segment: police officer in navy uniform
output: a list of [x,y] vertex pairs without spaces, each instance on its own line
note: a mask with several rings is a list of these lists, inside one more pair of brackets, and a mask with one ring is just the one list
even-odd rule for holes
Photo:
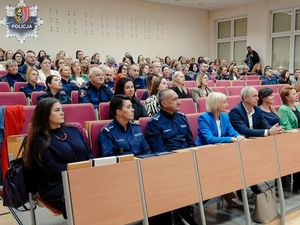
[[[160,112],[156,113],[151,119],[148,123],[146,129],[146,138],[151,148],[152,152],[161,152],[187,148],[195,146],[193,139],[191,130],[186,117],[183,113],[178,112],[180,103],[178,99],[176,92],[170,89],[166,89],[159,92],[158,96],[158,100],[161,108]],[[188,206],[179,209],[175,211],[174,215],[175,215],[176,224],[185,224],[181,221],[180,216],[191,225],[195,225],[197,224],[192,216],[194,215],[192,206]]]
[[134,109],[132,108],[132,104],[130,100],[127,96],[121,95],[115,95],[110,102],[110,113],[114,120],[103,128],[98,137],[98,142],[100,149],[100,155],[105,157],[106,156],[118,155],[129,154],[139,155],[148,154],[151,152],[142,132],[140,125],[133,123],[132,121],[134,118]]
[[3,77],[2,80],[8,82],[8,83],[11,89],[12,87],[13,89],[15,81],[16,82],[25,82],[26,80],[24,75],[20,73],[18,73],[18,65],[16,61],[12,59],[8,60],[7,60],[5,64],[5,67],[8,73],[8,74]]
[[46,78],[46,87],[47,85],[46,91],[45,93],[37,97],[37,101],[41,101],[40,100],[45,98],[50,97],[58,99],[61,104],[70,104],[71,102],[70,97],[63,91],[62,90],[62,83],[60,77],[56,75],[51,75]]
[[95,109],[98,108],[99,103],[102,102],[106,102],[110,101],[110,100],[113,95],[113,93],[107,85],[105,84],[103,71],[98,68],[99,67],[94,67],[89,70],[89,76],[90,82],[89,82],[83,87],[79,89],[79,102],[82,103],[91,103],[93,104]]
[[27,77],[27,82],[29,82],[22,87],[20,89],[21,92],[24,92],[27,98],[31,98],[32,91],[33,92],[42,91],[45,91],[46,87],[43,85],[36,83],[38,82],[39,74],[38,70],[35,68],[30,68],[27,73],[26,75]]

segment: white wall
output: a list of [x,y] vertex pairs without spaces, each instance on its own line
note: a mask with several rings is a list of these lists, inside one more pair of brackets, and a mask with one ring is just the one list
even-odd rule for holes
[[[210,58],[216,58],[216,23],[218,20],[242,16],[246,16],[248,18],[247,33],[247,45],[251,45],[259,54],[261,58],[264,65],[271,65],[270,53],[271,55],[271,15],[272,11],[290,8],[300,7],[300,3],[299,0],[266,0],[250,4],[246,4],[242,6],[232,7],[218,10],[210,11],[209,14],[209,47]],[[246,54],[246,48],[245,50],[245,56]]]
[[[104,58],[107,54],[115,56],[119,62],[123,56],[125,52],[129,51],[136,60],[137,55],[141,54],[152,57],[158,55],[162,56],[169,55],[175,58],[182,55],[195,57],[208,54],[208,11],[164,5],[134,0],[116,0],[110,1],[100,0],[70,1],[57,0],[45,1],[29,0],[25,3],[30,6],[35,5],[39,6],[39,16],[44,20],[44,24],[40,28],[38,39],[28,38],[23,45],[14,38],[5,38],[6,29],[4,25],[0,25],[0,48],[16,50],[20,48],[25,50],[32,49],[36,51],[44,49],[53,57],[61,48],[73,57],[77,49],[83,50],[87,55],[91,55],[95,52],[100,52]],[[0,18],[5,17],[5,7],[9,4],[16,4],[18,1],[6,0],[0,0]]]

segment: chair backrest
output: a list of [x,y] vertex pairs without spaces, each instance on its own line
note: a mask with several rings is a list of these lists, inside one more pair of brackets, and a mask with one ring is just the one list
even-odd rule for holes
[[[8,158],[9,162],[15,159],[16,159],[17,155],[23,141],[26,136],[27,135],[21,134],[23,135],[14,135],[8,136],[7,140],[7,144]],[[18,158],[22,157],[22,153],[19,154]]]
[[205,112],[206,112],[206,98],[198,98],[197,102],[198,108],[198,113]]
[[43,94],[44,93],[46,93],[42,91],[38,91],[36,92],[32,92],[31,97],[31,105],[36,105],[37,103],[37,97]]
[[24,93],[22,92],[0,92],[0,105],[26,105],[26,97]]
[[27,134],[28,132],[29,127],[32,119],[33,113],[35,109],[35,106],[24,106],[23,109],[24,109],[25,119],[21,133],[23,134]]
[[8,74],[8,71],[6,70],[0,70],[0,76],[4,76]]
[[65,117],[65,122],[78,122],[83,127],[85,126],[85,122],[88,121],[96,120],[96,113],[91,103],[84,103],[82,104],[64,104],[62,105]]
[[142,97],[145,91],[147,91],[147,89],[137,89],[136,92],[136,96],[138,99],[142,99]]
[[202,113],[194,113],[192,114],[188,114],[186,115],[190,128],[192,132],[194,141],[196,140],[198,133],[198,119],[201,114]]
[[88,132],[89,139],[91,148],[93,152],[95,157],[99,157],[100,156],[98,142],[98,136],[104,126],[105,126],[112,121],[110,120],[102,120],[98,121],[91,121],[87,122]]
[[233,87],[229,87],[227,88],[228,94],[229,96],[238,95],[242,94],[241,93],[242,88],[243,90],[243,86],[231,86]]
[[259,85],[261,85],[261,80],[255,79],[257,80],[247,80],[246,82],[248,86]]
[[185,81],[185,86],[188,88],[192,88],[196,87],[196,82],[193,80],[189,81]]
[[278,93],[280,94],[282,89],[291,85],[287,84],[278,84]]
[[[196,150],[196,155],[198,168],[200,179],[201,189],[203,200],[206,200],[216,196],[218,196],[238,190],[243,188],[242,177],[240,167],[240,161],[237,152],[236,148],[236,144],[230,143],[232,144],[220,145],[214,145],[202,146],[200,150]],[[219,188],[221,183],[223,188]],[[226,159],[226,163],[224,163],[224,159]],[[230,165],[230,167],[227,166]],[[227,178],[230,177],[230,179]]]
[[25,86],[27,83],[28,82],[15,82],[14,85],[14,92],[19,92],[21,88]]
[[260,76],[258,75],[249,75],[245,76],[247,81],[252,80],[259,80],[260,78]]
[[273,93],[278,93],[278,85],[262,85],[262,89],[263,87],[267,87],[273,90]]
[[111,119],[110,112],[110,108],[109,106],[110,102],[101,102],[99,105],[99,119],[104,120],[106,120]]
[[221,86],[226,87],[231,86],[231,81],[229,80],[216,80],[216,86],[219,87]]
[[195,110],[195,106],[194,102],[192,98],[183,98],[178,100],[180,101],[179,111],[184,113],[186,114],[190,113],[194,113],[196,112]]
[[247,83],[243,80],[233,80],[232,82],[232,86],[245,86],[246,84]]
[[[152,157],[141,160],[142,176],[144,187],[145,196],[147,204],[147,209],[149,217],[163,213],[174,209],[179,208],[196,203],[200,201],[198,197],[195,172],[192,154],[189,150],[188,152],[176,153],[158,157]],[[178,184],[180,184],[180,188],[178,188]],[[182,196],[179,199],[178,196]]]
[[78,98],[78,91],[72,91],[71,94],[71,100],[73,104],[75,104],[79,103]]
[[235,95],[237,96],[228,96],[227,99],[228,105],[229,103],[228,110],[230,110],[234,107],[239,103],[241,102],[241,96],[239,95]]
[[0,82],[0,92],[10,92],[10,88],[8,83],[6,82]]
[[143,133],[145,136],[146,127],[148,123],[151,118],[152,117],[143,117],[139,118],[139,124],[141,127]]
[[211,87],[211,89],[215,92],[220,92],[226,95],[229,94],[227,92],[227,88],[225,87]]
[[262,88],[262,85],[250,85],[253,87],[258,91]]
[[280,93],[273,93],[274,99],[274,106],[281,106],[282,104],[281,98],[279,94]]
[[208,80],[208,87],[215,87],[215,84],[214,80]]

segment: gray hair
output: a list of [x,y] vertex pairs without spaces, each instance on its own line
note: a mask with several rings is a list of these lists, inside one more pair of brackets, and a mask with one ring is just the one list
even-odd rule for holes
[[241,97],[243,101],[244,97],[249,96],[251,92],[253,89],[256,90],[254,87],[249,86],[245,86],[241,91]]
[[158,94],[157,98],[158,98],[159,105],[162,107],[162,101],[165,101],[167,98],[170,92],[175,92],[171,89],[163,89],[165,90],[161,90]]
[[102,72],[103,70],[103,73],[113,73],[113,69],[109,67],[106,65],[100,65],[99,68]]
[[98,67],[92,67],[89,71],[89,76],[93,75],[97,73],[99,73],[103,74],[103,71]]
[[14,60],[14,59],[10,59],[5,62],[5,65],[6,71],[10,65],[13,65],[18,64],[17,61]]
[[213,112],[217,110],[221,103],[225,101],[227,97],[223,93],[217,92],[214,92],[210,93],[206,100],[206,108],[208,112]]
[[183,74],[182,71],[175,71],[175,72],[172,77],[172,81],[175,85],[177,82],[178,76],[181,74]]
[[108,63],[115,64],[116,62],[115,58],[113,56],[109,56],[109,54],[106,58],[106,62]]

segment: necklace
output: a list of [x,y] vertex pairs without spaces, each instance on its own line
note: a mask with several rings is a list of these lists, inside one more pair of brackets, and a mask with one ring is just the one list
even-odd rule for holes
[[66,134],[64,130],[62,130],[63,134],[63,137],[62,138],[54,134],[53,134],[56,139],[61,141],[65,141],[66,140],[68,136],[67,133]]

